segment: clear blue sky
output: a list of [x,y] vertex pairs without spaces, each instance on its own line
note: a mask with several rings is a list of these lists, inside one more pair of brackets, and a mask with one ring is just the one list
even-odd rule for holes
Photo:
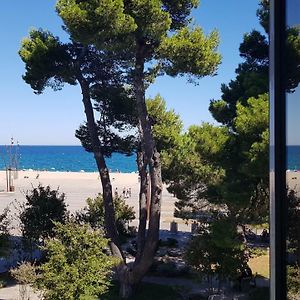
[[[287,119],[287,145],[300,145],[299,129],[300,127],[300,119],[299,115],[300,109],[300,84],[297,88],[293,93],[287,94],[287,109],[286,113]],[[299,14],[300,8],[300,2],[288,1],[287,8],[287,22],[289,26],[300,26],[300,18]]]
[[[80,88],[67,86],[61,92],[54,92],[48,88],[43,95],[35,95],[29,86],[24,83],[21,76],[24,72],[24,65],[17,54],[22,38],[26,36],[31,27],[47,29],[64,39],[66,35],[61,28],[62,22],[56,14],[54,9],[56,0],[29,0],[23,1],[11,0],[1,2],[0,21],[1,50],[0,63],[1,101],[0,116],[0,144],[8,144],[11,136],[19,140],[20,144],[39,145],[67,145],[80,144],[74,136],[74,132],[85,119],[81,100]],[[203,79],[196,86],[186,83],[186,79],[159,78],[155,84],[148,89],[147,96],[155,96],[158,92],[164,97],[169,108],[174,108],[176,112],[180,114],[186,128],[192,124],[199,124],[204,121],[213,122],[208,109],[210,99],[220,97],[220,83],[227,83],[235,77],[234,71],[240,61],[238,49],[244,33],[248,32],[255,28],[260,28],[256,15],[259,0],[228,0],[224,1],[216,0],[202,0],[199,8],[194,12],[195,22],[202,27],[207,34],[214,29],[218,29],[220,34],[220,45],[219,50],[223,58],[217,76]]]

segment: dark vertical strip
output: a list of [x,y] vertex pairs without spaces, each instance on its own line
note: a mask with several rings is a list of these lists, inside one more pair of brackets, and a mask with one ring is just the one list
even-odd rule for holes
[[286,194],[286,108],[285,85],[284,54],[286,17],[286,0],[271,0],[270,3],[270,95],[270,197],[270,222],[271,244],[271,256],[270,260],[271,282],[270,288],[271,292],[271,300],[283,300],[287,298],[286,279],[286,217],[287,213]]

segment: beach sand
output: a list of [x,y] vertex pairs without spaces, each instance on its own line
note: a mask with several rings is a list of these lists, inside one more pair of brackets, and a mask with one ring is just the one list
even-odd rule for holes
[[[14,179],[15,192],[6,193],[6,178],[5,171],[0,171],[0,213],[9,205],[13,213],[17,210],[13,207],[19,202],[24,202],[26,192],[31,190],[40,184],[44,186],[50,185],[51,189],[57,189],[66,195],[65,199],[68,210],[72,213],[86,207],[86,199],[90,197],[94,197],[102,191],[101,183],[97,172],[60,172],[38,171],[18,171],[18,179]],[[136,219],[130,225],[138,226],[138,207],[139,185],[137,173],[111,173],[111,178],[113,193],[117,187],[119,195],[122,195],[123,188],[131,188],[131,197],[126,199],[127,204],[134,207],[136,214]],[[191,230],[191,225],[187,225],[183,220],[173,217],[176,198],[169,193],[164,185],[162,198],[161,217],[161,229],[170,230],[170,224],[174,219],[178,224],[178,230],[187,232]],[[287,183],[290,188],[296,190],[300,197],[300,172],[290,171],[287,174]]]
[[[14,179],[15,192],[6,193],[6,178],[5,171],[0,171],[0,213],[9,205],[14,212],[14,204],[25,201],[25,196],[26,192],[31,190],[40,184],[44,186],[50,185],[51,189],[57,189],[66,195],[65,199],[69,212],[74,212],[85,207],[87,197],[95,197],[98,193],[102,191],[102,188],[98,173],[78,172],[59,172],[37,171],[18,171],[18,179]],[[134,220],[131,225],[138,226],[138,205],[139,185],[137,173],[111,173],[111,181],[114,192],[117,187],[120,196],[125,186],[126,189],[131,188],[131,197],[126,199],[127,204],[134,207],[137,220]],[[170,229],[170,222],[174,220],[178,222],[178,229],[182,231],[190,231],[190,226],[186,225],[181,219],[177,219],[173,218],[175,198],[166,190],[166,186],[164,186],[161,214],[161,229]]]
[[300,171],[290,171],[286,173],[287,183],[287,187],[288,185],[289,189],[295,190],[298,194],[299,197],[300,195]]

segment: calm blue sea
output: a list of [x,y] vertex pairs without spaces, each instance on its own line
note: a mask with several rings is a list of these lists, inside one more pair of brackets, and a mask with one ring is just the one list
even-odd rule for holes
[[[96,172],[97,168],[92,154],[87,152],[80,146],[21,146],[13,148],[13,153],[17,152],[18,162],[18,168],[21,169],[45,170],[52,171],[70,171],[77,172],[81,171],[90,172]],[[121,155],[123,154],[114,153],[111,158],[107,158],[108,167],[113,171],[119,171],[125,173],[136,172],[137,170],[135,158],[136,159],[135,155],[129,156]],[[300,170],[300,146],[288,146],[287,151],[287,169],[292,170]],[[4,170],[7,163],[8,165],[10,148],[5,146],[0,146],[0,169]]]
[[292,170],[300,170],[300,146],[298,145],[296,146],[288,146],[287,149],[287,169]]
[[[18,162],[18,168],[21,169],[46,170],[51,171],[70,171],[77,172],[81,171],[88,172],[98,171],[92,154],[87,152],[80,146],[16,146],[12,148],[12,153],[17,152]],[[135,158],[136,159],[135,155],[129,156],[121,155],[123,154],[114,153],[111,158],[107,158],[107,166],[113,171],[118,171],[126,173],[134,172],[137,170]],[[9,158],[14,156],[10,154],[10,147],[4,146],[0,146],[0,169],[5,169],[5,164],[8,164]]]

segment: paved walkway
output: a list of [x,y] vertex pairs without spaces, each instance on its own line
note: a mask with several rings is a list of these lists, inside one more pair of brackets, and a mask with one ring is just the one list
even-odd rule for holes
[[[14,284],[0,289],[0,300],[19,300],[23,299],[21,297],[22,289],[20,289],[20,285],[18,284]],[[35,293],[29,286],[26,291],[26,296],[28,297],[24,299],[36,300],[40,300],[43,299],[39,297],[37,293]]]

